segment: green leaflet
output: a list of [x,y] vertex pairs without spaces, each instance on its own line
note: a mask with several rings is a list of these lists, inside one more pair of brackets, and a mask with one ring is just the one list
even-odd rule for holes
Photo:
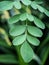
[[45,9],[44,10],[45,14],[49,17],[49,11]]
[[28,32],[32,35],[38,37],[42,37],[43,33],[42,32],[39,28],[32,26],[28,26]]
[[26,5],[30,5],[31,3],[31,1],[29,0],[21,0],[22,3]]
[[38,46],[40,42],[38,39],[29,35],[27,35],[27,38],[28,42],[35,46]]
[[16,36],[20,35],[24,33],[26,29],[26,26],[24,25],[19,25],[15,26],[9,30],[11,31],[9,32],[11,36]]
[[36,17],[32,15],[27,13],[22,13],[24,14],[19,14],[12,17],[8,20],[8,23],[11,24],[18,22],[19,20],[23,21],[27,19],[30,21],[34,21],[35,25],[42,29],[45,29],[45,25],[44,24],[41,20]]
[[32,15],[27,13],[24,13],[20,15],[20,20],[23,21],[27,19],[30,21],[34,21],[34,22],[36,25],[37,26],[42,29],[45,29],[45,25],[44,24],[41,20],[36,17]]
[[38,5],[37,6],[37,7],[40,12],[44,12],[44,8],[42,6]]
[[37,4],[43,4],[43,0],[35,0]]
[[42,7],[43,6],[37,5],[39,11],[45,13],[49,18],[49,11]]
[[17,45],[17,46],[22,44],[26,39],[26,35],[21,35],[17,37],[15,37],[15,39],[13,41],[13,45]]
[[27,19],[30,21],[33,21],[34,19],[34,18],[31,14],[25,13],[24,13],[20,15],[20,20],[23,21]]
[[49,11],[45,9],[45,8],[41,6],[35,1],[33,1],[32,3],[31,1],[31,6],[33,9],[37,9],[41,12],[45,14],[49,17]]
[[35,25],[42,29],[45,29],[45,25],[44,24],[41,20],[34,16],[34,21]]
[[27,17],[29,21],[33,21],[34,19],[34,18],[31,14],[27,14]]
[[24,13],[20,15],[20,20],[23,21],[27,19],[27,13]]
[[12,17],[8,20],[8,23],[11,24],[18,22],[19,20],[23,21],[27,19],[27,13],[22,13],[24,14],[18,14]]
[[19,21],[19,18],[20,14],[17,15],[13,16],[8,20],[9,25],[10,24],[11,24],[15,23]]
[[27,42],[24,42],[20,49],[20,52],[23,59],[26,63],[30,62],[33,58],[34,54],[34,52],[30,46]]
[[0,11],[3,11],[11,9],[13,6],[13,2],[11,1],[4,1],[0,2]]
[[32,3],[31,1],[31,7],[35,9],[37,9],[37,4],[34,0]]
[[15,0],[17,1],[14,1],[14,5],[17,9],[21,9],[21,4],[19,0]]

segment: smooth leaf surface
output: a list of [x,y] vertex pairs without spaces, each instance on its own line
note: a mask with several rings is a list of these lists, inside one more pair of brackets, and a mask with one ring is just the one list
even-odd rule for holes
[[44,8],[42,6],[38,5],[37,6],[37,7],[40,12],[44,12]]
[[45,29],[45,25],[44,24],[41,20],[34,16],[34,21],[35,25],[42,29]]
[[26,35],[21,35],[17,37],[15,37],[15,39],[13,41],[13,45],[17,45],[17,46],[22,44],[26,39]]
[[3,11],[11,9],[13,6],[13,2],[11,1],[1,1],[0,4],[0,11]]
[[41,6],[39,5],[37,5],[39,11],[43,13],[45,13],[49,18],[49,11]]
[[30,21],[33,21],[34,19],[34,18],[31,14],[25,13],[24,13],[20,15],[20,20],[23,21],[27,19]]
[[32,2],[31,3],[31,7],[35,9],[37,9],[37,5],[35,1],[34,1]]
[[23,4],[28,5],[32,4],[31,3],[31,1],[29,0],[21,0]]
[[27,35],[27,38],[28,42],[35,46],[38,46],[40,42],[38,39],[29,35]]
[[39,28],[32,26],[28,26],[28,32],[32,35],[38,37],[42,37],[43,33],[42,32]]
[[27,19],[27,13],[24,13],[20,15],[20,20],[23,21]]
[[34,54],[34,51],[33,50],[27,42],[25,42],[24,44],[23,42],[23,46],[22,44],[20,51],[22,52],[20,52],[23,59],[26,63],[30,62],[33,58]]
[[8,20],[9,25],[10,24],[11,24],[15,23],[19,21],[19,18],[20,14],[17,15],[13,16]]
[[38,9],[40,12],[46,14],[49,18],[49,11],[43,7],[38,4],[38,2],[34,1],[32,2],[31,3],[31,7],[34,9]]
[[21,9],[21,4],[19,0],[16,0],[14,3],[15,8],[20,9]]
[[49,11],[45,9],[45,13],[49,18]]
[[26,26],[24,25],[19,25],[15,26],[9,30],[11,31],[9,32],[11,36],[17,36],[23,34],[25,32]]
[[29,21],[33,21],[34,19],[34,18],[31,14],[27,14],[27,17]]

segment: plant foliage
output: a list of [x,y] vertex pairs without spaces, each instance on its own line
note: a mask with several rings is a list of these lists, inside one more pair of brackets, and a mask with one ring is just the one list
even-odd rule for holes
[[[35,54],[33,49],[32,49],[31,45],[36,46],[38,46],[40,43],[39,38],[42,37],[43,33],[41,29],[45,29],[45,25],[39,18],[32,14],[30,7],[31,8],[34,10],[38,10],[40,12],[46,14],[49,18],[49,11],[42,6],[41,7],[40,2],[38,2],[34,0],[35,1],[27,0],[15,0],[11,1],[7,0],[5,1],[1,1],[0,4],[0,11],[3,12],[4,11],[13,9],[13,11],[15,7],[17,11],[18,9],[20,13],[10,17],[8,20],[8,24],[13,26],[10,27],[10,31],[9,32],[12,37],[13,37],[13,41],[12,42],[14,46],[18,46],[19,47],[20,45],[20,53],[22,57],[22,58],[24,61],[24,62],[28,63],[29,62],[33,59],[37,60],[35,58]],[[29,10],[27,10],[28,7]],[[23,10],[23,12],[20,11]],[[22,22],[22,24],[19,23]],[[25,11],[24,9],[25,6]]]

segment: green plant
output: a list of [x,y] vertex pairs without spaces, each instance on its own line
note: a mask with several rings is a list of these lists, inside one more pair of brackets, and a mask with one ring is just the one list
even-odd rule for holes
[[19,60],[21,65],[27,65],[27,63],[31,61],[33,59],[37,61],[38,61],[39,65],[41,63],[40,59],[38,57],[35,53],[33,49],[32,50],[31,45],[36,46],[38,46],[40,43],[39,39],[37,38],[42,37],[43,33],[42,33],[41,29],[45,29],[45,26],[43,22],[37,17],[33,14],[31,8],[33,8],[33,10],[37,10],[37,8],[40,12],[46,14],[49,18],[49,11],[48,11],[43,7],[39,4],[41,4],[41,2],[28,0],[16,0],[8,1],[10,0],[6,1],[1,1],[0,4],[0,11],[3,12],[4,11],[14,9],[12,10],[16,11],[16,13],[13,17],[12,15],[8,20],[8,24],[10,28],[10,31],[9,32],[12,37],[13,41],[12,42],[15,47],[17,50],[19,56]]

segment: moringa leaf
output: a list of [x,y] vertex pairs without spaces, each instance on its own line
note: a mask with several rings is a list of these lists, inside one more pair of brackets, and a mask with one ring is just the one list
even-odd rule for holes
[[45,9],[44,10],[45,14],[49,17],[49,11]]
[[32,15],[27,13],[24,13],[20,15],[20,20],[23,21],[27,19],[30,21],[33,21],[34,19]]
[[0,4],[0,11],[3,11],[11,9],[13,6],[13,2],[11,1],[1,1]]
[[39,28],[32,26],[28,26],[28,32],[32,35],[38,37],[42,37],[43,33],[42,32]]
[[20,15],[20,20],[23,21],[27,19],[27,13],[24,13]]
[[22,44],[26,39],[26,35],[21,35],[17,37],[13,40],[13,45],[17,45],[17,46]]
[[44,8],[42,6],[38,5],[37,6],[38,10],[43,13],[44,12]]
[[24,25],[19,25],[15,26],[9,30],[11,31],[9,32],[11,36],[17,36],[23,34],[25,32],[26,26]]
[[29,0],[21,0],[22,3],[28,6],[29,5],[31,4],[31,1]]
[[45,13],[49,18],[49,11],[41,6],[39,5],[37,5],[39,11],[43,13]]
[[34,21],[35,25],[42,29],[45,29],[45,25],[44,24],[41,20],[34,16]]
[[37,9],[37,4],[34,0],[32,3],[31,1],[31,6],[33,9]]
[[26,63],[30,62],[33,58],[34,54],[34,51],[33,50],[27,42],[24,42],[20,49],[20,52],[23,59]]
[[34,9],[38,9],[40,12],[46,14],[49,18],[49,11],[43,7],[39,5],[36,1],[32,1],[34,2],[31,2],[31,7]]
[[29,21],[33,21],[34,19],[34,18],[31,14],[27,14],[27,17]]
[[29,43],[35,46],[38,46],[40,42],[38,39],[29,35],[27,35],[27,39]]
[[10,24],[11,24],[15,23],[19,21],[19,18],[20,14],[17,15],[13,16],[8,20],[9,25]]
[[19,0],[15,0],[17,1],[14,1],[14,5],[17,9],[21,9],[21,4]]

